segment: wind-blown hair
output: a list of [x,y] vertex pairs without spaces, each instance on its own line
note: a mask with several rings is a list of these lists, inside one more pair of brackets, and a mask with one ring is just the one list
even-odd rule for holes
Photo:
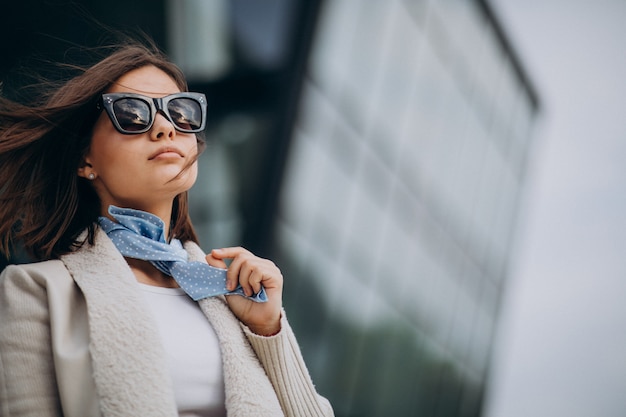
[[[130,71],[147,66],[155,66],[170,76],[182,92],[187,90],[187,84],[181,70],[167,59],[157,48],[132,41],[126,41],[114,48],[109,55],[92,66],[80,70],[80,74],[51,91],[43,91],[39,102],[26,105],[0,97],[0,251],[8,257],[11,250],[19,245],[37,259],[57,258],[78,248],[86,243],[93,244],[98,217],[101,211],[100,201],[89,180],[77,176],[78,168],[83,165],[90,146],[93,127],[101,112],[96,108],[100,96],[119,78]],[[170,236],[175,236],[182,241],[198,241],[188,214],[188,193],[184,192],[175,197],[172,213]],[[198,154],[203,150],[204,140],[198,136]]]

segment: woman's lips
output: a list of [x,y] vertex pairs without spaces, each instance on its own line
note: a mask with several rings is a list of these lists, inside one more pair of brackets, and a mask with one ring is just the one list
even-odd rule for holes
[[164,147],[153,153],[149,158],[149,160],[158,159],[172,159],[170,158],[178,159],[184,157],[184,154],[179,150],[173,147]]

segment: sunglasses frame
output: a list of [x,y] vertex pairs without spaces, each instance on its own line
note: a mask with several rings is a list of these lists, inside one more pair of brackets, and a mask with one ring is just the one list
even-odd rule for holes
[[[107,113],[113,125],[120,133],[128,135],[145,133],[151,129],[154,123],[157,113],[160,112],[173,126],[178,131],[184,133],[198,133],[204,130],[206,125],[207,103],[205,94],[194,92],[180,92],[162,97],[156,98],[133,93],[108,93],[102,94],[101,98],[97,105],[98,110],[104,109]],[[123,129],[116,117],[113,107],[114,103],[119,100],[125,98],[129,98],[141,100],[149,106],[150,110],[150,120],[148,125],[143,129],[135,131],[130,131]],[[167,108],[168,103],[173,100],[181,98],[189,98],[198,102],[201,108],[202,115],[201,126],[197,129],[184,129],[178,126],[173,120]]]

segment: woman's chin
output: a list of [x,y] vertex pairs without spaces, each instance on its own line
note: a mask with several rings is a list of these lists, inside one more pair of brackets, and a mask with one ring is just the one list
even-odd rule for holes
[[180,192],[189,190],[194,184],[197,178],[197,167],[193,166],[181,170],[180,166],[172,165],[163,169],[157,174],[155,174],[155,183],[160,184],[167,188],[174,187],[178,187],[185,188]]

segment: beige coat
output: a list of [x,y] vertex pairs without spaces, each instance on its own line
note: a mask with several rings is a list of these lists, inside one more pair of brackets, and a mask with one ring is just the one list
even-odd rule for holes
[[[170,378],[166,370],[165,353],[159,341],[157,325],[141,305],[139,289],[127,264],[104,232],[98,230],[95,246],[87,246],[58,260],[8,267],[0,277],[0,416],[56,416],[77,417],[100,416],[177,416]],[[229,310],[222,296],[199,301],[201,308],[216,331],[221,347],[225,384],[226,405],[228,416],[332,416],[333,412],[328,402],[315,391],[291,328],[283,314],[282,331],[274,337],[256,336],[240,323]],[[187,244],[186,248],[194,260],[204,260],[203,253],[195,244]]]

